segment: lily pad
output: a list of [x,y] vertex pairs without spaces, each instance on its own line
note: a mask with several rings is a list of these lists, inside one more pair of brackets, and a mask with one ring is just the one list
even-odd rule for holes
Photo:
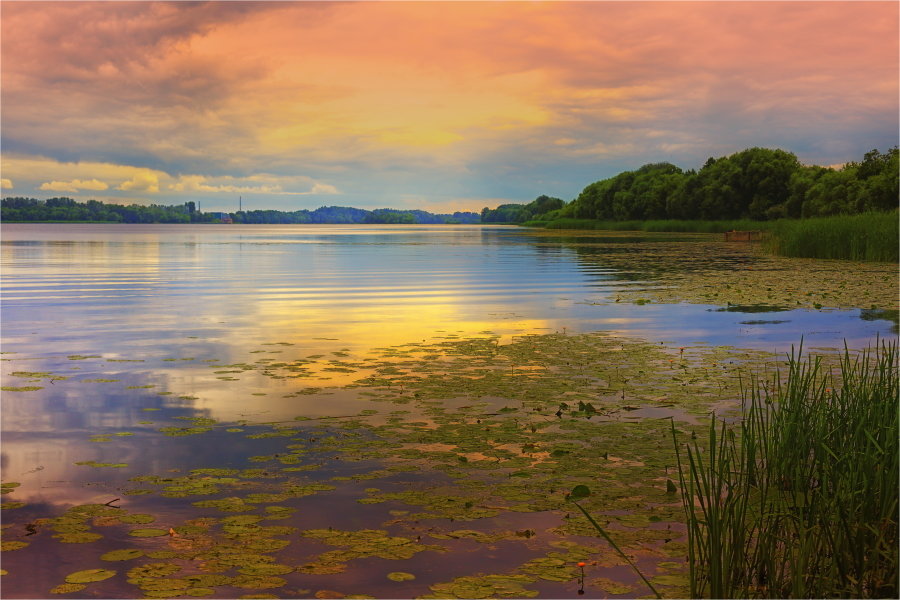
[[132,514],[126,514],[119,516],[119,520],[124,523],[133,524],[146,524],[155,521],[155,517],[153,515],[140,513],[134,513]]
[[122,549],[108,552],[100,556],[100,560],[111,561],[123,561],[138,558],[144,555],[144,551],[137,549]]
[[67,594],[77,592],[82,590],[86,588],[86,585],[82,584],[72,583],[64,583],[66,584],[61,584],[51,589],[50,592],[52,594]]
[[6,552],[7,551],[12,551],[24,548],[30,545],[28,542],[17,540],[4,540],[0,542],[0,551]]
[[169,534],[168,530],[156,528],[137,528],[139,529],[134,529],[129,532],[129,535],[133,537],[161,537]]
[[104,569],[89,569],[87,570],[77,571],[66,576],[65,581],[72,584],[83,584],[101,581],[108,579],[116,575],[116,571]]

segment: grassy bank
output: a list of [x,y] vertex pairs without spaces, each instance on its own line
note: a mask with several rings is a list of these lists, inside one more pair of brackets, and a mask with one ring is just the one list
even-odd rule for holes
[[767,232],[766,249],[775,254],[792,257],[842,259],[868,261],[898,262],[898,241],[900,237],[897,211],[883,213],[868,213],[859,215],[804,219],[784,219],[773,221],[755,221],[747,219],[720,221],[655,220],[643,221],[604,221],[585,219],[558,219],[550,221],[528,221],[524,226],[558,229],[622,231],[716,233],[734,230],[761,230]]
[[819,360],[790,358],[787,382],[753,382],[746,393],[743,418],[736,428],[711,423],[705,449],[695,442],[687,446],[686,459],[679,458],[680,484],[688,524],[691,597],[733,598],[898,597],[898,474],[897,347],[895,342],[855,358],[846,352],[836,373],[823,373]]

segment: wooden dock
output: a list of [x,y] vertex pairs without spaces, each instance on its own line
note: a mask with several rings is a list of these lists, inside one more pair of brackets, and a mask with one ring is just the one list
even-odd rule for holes
[[763,236],[763,232],[759,230],[743,231],[737,231],[733,230],[724,233],[724,238],[726,242],[737,241],[760,241]]

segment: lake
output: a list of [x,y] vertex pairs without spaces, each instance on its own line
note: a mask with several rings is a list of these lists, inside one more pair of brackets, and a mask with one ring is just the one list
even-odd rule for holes
[[[499,510],[467,487],[460,503],[484,510],[462,525],[460,513],[403,493],[456,486],[458,468],[473,468],[492,455],[455,429],[458,440],[429,438],[442,427],[496,423],[498,431],[512,423],[499,412],[532,401],[528,389],[558,390],[576,378],[622,395],[619,409],[662,418],[670,414],[643,401],[626,407],[626,381],[690,358],[701,368],[789,352],[793,346],[862,348],[877,338],[895,337],[895,323],[857,309],[791,309],[785,306],[635,302],[627,299],[661,287],[654,270],[638,259],[654,242],[694,241],[698,236],[539,232],[507,226],[198,226],[66,224],[3,224],[2,229],[2,467],[4,487],[4,541],[4,598],[45,598],[52,588],[71,597],[129,597],[137,586],[152,597],[235,597],[268,592],[281,597],[392,597],[473,592],[480,588],[507,598],[534,591],[556,598],[576,593],[578,579],[545,573],[589,551],[566,541],[557,507]],[[614,384],[610,375],[559,375],[581,367],[561,351],[599,357],[595,332],[622,353],[623,384]],[[732,270],[757,260],[744,246],[724,247],[714,255],[694,257],[706,269]],[[631,583],[589,587],[586,598],[639,593],[627,571],[608,558],[603,577]],[[484,393],[447,389],[459,381],[509,378]],[[516,472],[511,438],[491,448]],[[73,571],[108,569],[95,580],[65,580]],[[235,564],[207,549],[225,538]],[[124,559],[98,558],[118,549],[141,553]],[[409,520],[410,506],[427,507],[431,515]],[[501,574],[473,583],[463,578],[487,572]],[[731,348],[728,360],[711,358],[720,346]],[[526,384],[504,391],[510,377]],[[589,388],[566,388],[576,399]],[[612,246],[618,260],[604,261]],[[697,423],[686,411],[685,428]],[[216,503],[238,497],[238,506]],[[677,260],[665,269],[688,268]]]

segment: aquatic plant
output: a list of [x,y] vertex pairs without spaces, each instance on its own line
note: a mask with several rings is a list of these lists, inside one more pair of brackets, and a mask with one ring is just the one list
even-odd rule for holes
[[896,211],[882,213],[867,213],[855,215],[796,220],[783,220],[773,224],[771,238],[767,245],[770,250],[782,256],[896,262],[900,259],[900,222]]
[[800,351],[790,354],[786,380],[752,381],[744,388],[743,418],[737,427],[711,421],[705,449],[697,441],[686,446],[684,462],[673,424],[683,503],[688,524],[691,597],[896,597],[898,590],[898,471],[898,384],[897,343],[892,341],[854,355],[845,349],[837,372],[824,372],[820,357],[800,358]]
[[[590,489],[584,485],[579,485],[574,488],[567,498],[578,508],[596,530],[627,563],[644,582],[657,598],[661,598],[659,593],[650,582],[632,561],[619,547],[609,535],[596,521],[577,501],[590,495]],[[583,571],[584,563],[578,563],[582,570],[582,587],[583,585]]]

